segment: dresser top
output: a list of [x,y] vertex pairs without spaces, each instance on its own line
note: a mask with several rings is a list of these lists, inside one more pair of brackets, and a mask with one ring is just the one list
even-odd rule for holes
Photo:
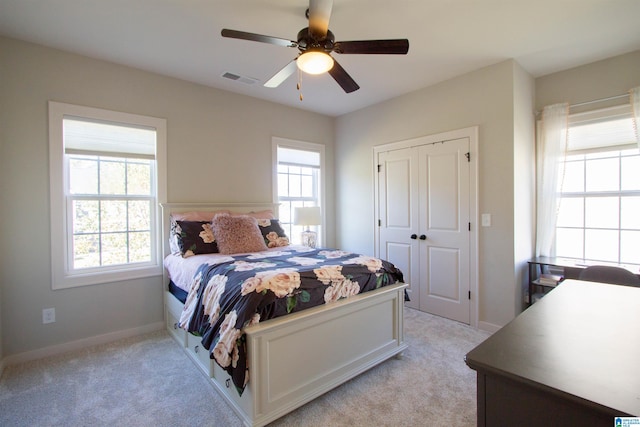
[[640,288],[574,280],[565,280],[556,288],[466,355],[466,363],[473,369],[504,376],[557,395],[627,415],[640,416]]

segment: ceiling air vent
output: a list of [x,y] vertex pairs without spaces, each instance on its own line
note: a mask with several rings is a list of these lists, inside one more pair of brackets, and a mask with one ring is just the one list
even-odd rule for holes
[[234,73],[229,72],[225,72],[222,76],[222,77],[249,85],[251,85],[259,81],[258,80],[258,79],[253,78],[239,75]]

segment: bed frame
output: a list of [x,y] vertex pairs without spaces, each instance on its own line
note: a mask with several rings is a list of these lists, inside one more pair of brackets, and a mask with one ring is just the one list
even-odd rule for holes
[[[246,328],[250,380],[243,394],[239,396],[228,374],[210,358],[207,350],[202,347],[199,337],[190,334],[176,326],[184,305],[166,290],[164,299],[166,328],[191,359],[210,380],[214,387],[247,426],[264,426],[393,356],[400,356],[405,349],[403,320],[405,284],[396,284],[330,304],[312,308]],[[169,217],[172,212],[228,210],[238,213],[271,209],[277,216],[277,205],[266,203],[199,204],[187,203],[164,203],[163,207],[163,251],[168,254]],[[164,284],[169,283],[165,271]]]

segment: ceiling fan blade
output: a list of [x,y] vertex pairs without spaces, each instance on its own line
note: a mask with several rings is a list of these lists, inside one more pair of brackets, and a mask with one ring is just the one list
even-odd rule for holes
[[259,42],[271,44],[280,46],[289,47],[296,47],[299,45],[295,42],[290,40],[258,34],[234,30],[228,29],[222,29],[221,34],[223,37],[239,39]]
[[344,41],[336,42],[334,48],[334,52],[344,54],[407,54],[409,47],[409,43],[408,39],[391,39],[387,40],[375,40],[353,41]]
[[312,37],[317,40],[323,40],[327,35],[332,8],[333,0],[309,0],[309,32]]
[[279,86],[283,82],[297,70],[297,66],[296,62],[297,58],[296,58],[290,62],[266,82],[264,84],[265,87],[274,88]]
[[350,93],[355,91],[359,89],[359,85],[355,82],[342,66],[334,59],[334,64],[332,68],[328,72],[334,79],[343,89],[346,93]]

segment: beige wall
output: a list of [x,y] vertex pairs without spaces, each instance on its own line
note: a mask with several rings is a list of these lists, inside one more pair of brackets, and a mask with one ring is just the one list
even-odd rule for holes
[[[479,212],[492,214],[492,227],[479,227],[479,293],[478,314],[481,326],[491,329],[504,325],[520,311],[520,286],[516,285],[514,269],[514,152],[515,140],[514,109],[528,108],[529,118],[533,115],[532,101],[521,101],[523,91],[513,89],[515,83],[526,85],[528,95],[532,97],[533,82],[514,61],[509,60],[350,114],[339,117],[336,122],[336,178],[337,232],[338,246],[348,249],[368,253],[374,253],[374,241],[373,146],[479,125],[479,180],[478,184]],[[533,135],[519,129],[518,143],[528,147],[533,144]]]
[[535,113],[534,109],[535,89],[535,81],[529,74],[516,64],[514,76],[514,155],[513,159],[514,201],[513,211],[514,219],[514,265],[515,283],[520,285],[521,292],[516,291],[515,298],[516,307],[524,307],[524,298],[528,282],[528,262],[535,254],[535,214],[536,206],[535,202],[536,188],[535,163],[535,143],[531,143],[535,138]]
[[[640,50],[575,68],[536,78],[536,110],[540,111],[547,105],[566,101],[570,104],[575,104],[608,98],[627,93],[632,88],[640,85]],[[576,112],[595,109],[630,102],[626,97],[608,102],[593,103],[579,108],[573,108],[571,112]]]
[[[479,213],[492,213],[493,226],[479,229],[479,326],[498,327],[510,321],[521,309],[521,287],[526,279],[525,264],[533,250],[534,220],[534,179],[533,110],[555,102],[576,103],[620,94],[640,84],[640,51],[536,79],[532,79],[515,61],[509,60],[335,119],[137,70],[0,37],[0,301],[0,359],[64,343],[154,325],[162,320],[161,279],[157,278],[52,291],[50,281],[50,247],[48,177],[47,100],[53,100],[166,118],[168,125],[168,200],[175,202],[200,201],[269,201],[271,197],[271,136],[277,136],[327,145],[327,244],[365,253],[374,253],[373,146],[478,125],[479,129]],[[57,323],[42,326],[41,309],[55,306]]]
[[[0,360],[10,356],[64,343],[127,330],[135,331],[162,322],[162,285],[160,277],[51,291],[47,117],[47,101],[51,100],[166,118],[168,133],[168,200],[173,202],[240,201],[270,202],[272,198],[271,137],[275,136],[325,144],[327,164],[328,242],[333,245],[333,118],[327,117],[154,74],[5,38],[0,38],[0,169],[1,190],[0,223],[2,234],[0,241],[0,315],[2,338]],[[42,325],[42,308],[56,307],[56,323]]]

